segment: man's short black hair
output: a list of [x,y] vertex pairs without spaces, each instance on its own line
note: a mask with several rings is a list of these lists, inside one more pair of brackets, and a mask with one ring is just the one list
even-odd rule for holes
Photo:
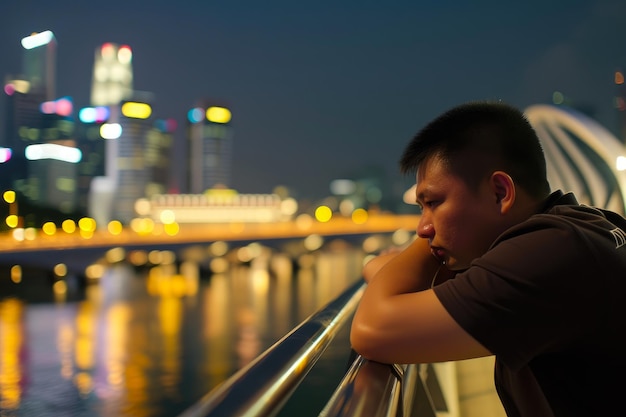
[[[471,102],[452,108],[435,119],[414,136],[403,152],[400,162],[401,173],[415,173],[419,165],[432,156],[436,155],[446,162],[449,168],[454,171],[457,165],[464,167],[462,171],[455,171],[471,184],[497,170],[503,171],[510,175],[514,182],[536,198],[543,198],[549,194],[550,188],[547,179],[545,158],[541,144],[534,130],[522,112],[516,108],[498,101],[499,102]],[[472,158],[469,164],[454,164],[460,162],[459,158]]]

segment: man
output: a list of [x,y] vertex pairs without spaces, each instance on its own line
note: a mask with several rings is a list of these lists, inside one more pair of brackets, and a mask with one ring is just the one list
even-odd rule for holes
[[508,416],[602,416],[626,414],[622,399],[626,366],[626,220],[615,213],[580,205],[572,194],[550,193],[543,151],[535,132],[520,111],[505,104],[484,102],[459,105],[434,120],[411,140],[400,161],[402,172],[416,172],[416,201],[422,210],[415,241],[400,253],[383,255],[366,264],[363,272],[368,284],[352,323],[351,340],[354,349],[368,359],[388,363],[423,363],[466,359],[496,355],[495,381],[499,395]]

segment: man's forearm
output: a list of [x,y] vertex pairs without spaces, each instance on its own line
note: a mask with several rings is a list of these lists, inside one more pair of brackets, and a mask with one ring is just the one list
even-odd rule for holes
[[[448,270],[431,254],[427,239],[418,238],[405,249],[386,261],[369,280],[370,291],[381,291],[385,294],[391,295],[424,290],[430,288],[437,273],[439,271],[437,282],[440,283],[454,275]],[[380,280],[385,282],[377,283]]]

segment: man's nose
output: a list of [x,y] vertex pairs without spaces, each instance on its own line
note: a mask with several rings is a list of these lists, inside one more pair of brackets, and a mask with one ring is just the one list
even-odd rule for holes
[[427,217],[423,216],[422,216],[419,221],[417,229],[417,233],[418,237],[423,238],[431,239],[433,237],[434,233],[434,228],[432,223]]

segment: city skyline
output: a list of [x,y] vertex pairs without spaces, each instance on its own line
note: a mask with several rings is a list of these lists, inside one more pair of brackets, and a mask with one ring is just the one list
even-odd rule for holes
[[[154,1],[148,10],[132,2],[111,2],[96,17],[90,7],[62,1],[48,4],[42,1],[9,2],[1,5],[0,75],[18,74],[21,67],[21,38],[37,31],[52,30],[58,39],[57,96],[71,95],[77,107],[88,106],[94,50],[105,41],[127,44],[134,50],[135,89],[154,93],[156,117],[175,118],[179,121],[175,162],[178,172],[184,162],[184,115],[201,97],[222,100],[232,108],[235,139],[233,154],[233,187],[242,192],[269,192],[275,185],[285,185],[305,196],[326,196],[331,179],[351,176],[368,167],[380,169],[395,183],[403,181],[395,164],[406,141],[430,119],[449,107],[467,100],[500,99],[523,108],[533,104],[550,102],[553,92],[560,91],[575,105],[593,111],[593,117],[610,130],[616,132],[613,74],[625,61],[626,40],[616,35],[620,19],[626,15],[626,5],[610,0],[587,2],[582,1],[516,5],[515,11],[502,5],[440,6],[396,2],[383,6],[353,1],[337,6],[309,6],[286,3],[223,5],[192,2],[165,9],[166,2]],[[4,122],[4,96],[0,106],[0,123]]]

